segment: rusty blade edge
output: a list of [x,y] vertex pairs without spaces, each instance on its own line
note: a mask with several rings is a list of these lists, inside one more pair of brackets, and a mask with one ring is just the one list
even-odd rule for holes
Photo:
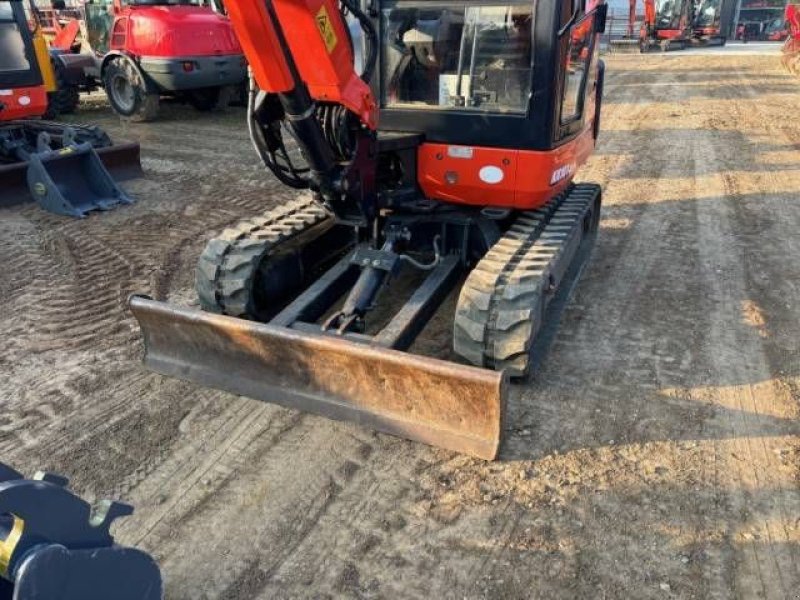
[[[339,420],[349,421],[387,433],[490,460],[496,457],[500,443],[507,388],[507,377],[502,373],[324,336],[306,333],[170,305],[141,296],[133,296],[128,302],[145,335],[145,366],[159,373],[283,406]],[[354,360],[364,365],[356,387],[367,394],[374,391],[374,382],[364,381],[364,373],[381,371],[381,377],[388,377],[387,394],[403,397],[406,403],[397,410],[382,410],[373,400],[371,406],[359,406],[356,399],[343,397],[321,388],[318,379],[311,382],[319,389],[310,389],[307,378],[289,375],[278,365],[266,364],[256,351],[231,342],[242,337],[259,339],[272,347],[296,348],[301,345],[304,352],[343,356],[349,361]],[[403,376],[415,376],[442,383],[423,398],[402,396]],[[473,404],[468,405],[461,398],[441,396],[454,388],[468,388]],[[428,419],[423,413],[431,400],[441,400],[446,410]],[[474,403],[476,399],[481,403],[477,410]]]

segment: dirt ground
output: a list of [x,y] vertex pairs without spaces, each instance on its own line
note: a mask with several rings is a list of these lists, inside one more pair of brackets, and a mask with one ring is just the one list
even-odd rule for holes
[[90,498],[114,497],[133,503],[137,512],[115,528],[119,541],[151,551],[162,566],[169,599],[332,598],[800,598],[800,120],[800,82],[782,73],[777,56],[681,56],[609,57],[602,143],[578,178],[604,185],[605,205],[598,243],[538,375],[513,389],[500,461],[489,463],[151,374],[142,369],[138,328],[123,304],[132,291],[192,304],[194,264],[207,238],[225,226],[290,197],[257,166],[238,110],[216,121],[175,106],[157,124],[122,126],[102,106],[87,107],[80,117],[106,126],[116,136],[141,140],[146,177],[126,184],[138,203],[78,222],[45,213],[32,205],[0,210],[0,404],[0,458],[29,473],[42,467],[70,476],[76,490]]

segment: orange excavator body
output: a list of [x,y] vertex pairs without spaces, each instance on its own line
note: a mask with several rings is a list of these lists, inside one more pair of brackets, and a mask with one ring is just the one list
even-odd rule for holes
[[[368,86],[353,70],[353,55],[347,31],[338,15],[338,3],[331,0],[274,0],[271,5],[281,23],[292,23],[291,27],[283,28],[282,34],[292,51],[292,57],[299,74],[315,100],[341,104],[359,116],[363,123],[371,129],[376,129],[378,122],[377,104]],[[229,3],[228,13],[260,89],[274,93],[288,92],[295,86],[289,65],[281,50],[279,36],[267,12],[267,4],[257,0],[244,0]]]
[[[155,371],[290,407],[357,422],[393,434],[490,459],[498,455],[509,376],[524,376],[530,370],[530,353],[551,299],[581,270],[570,268],[590,247],[598,226],[601,192],[597,185],[572,183],[578,168],[588,159],[598,138],[604,67],[599,57],[599,38],[605,27],[606,5],[599,1],[529,2],[398,0],[225,0],[226,10],[252,71],[247,120],[253,144],[266,167],[285,185],[312,193],[230,229],[210,241],[197,264],[196,285],[201,312],[135,295],[129,304],[144,332],[146,364]],[[451,292],[459,296],[453,320],[453,347],[461,362],[409,355],[408,349]],[[402,271],[424,274],[407,299],[392,293],[379,320],[371,320],[384,288]]]
[[[338,16],[338,3],[331,0],[273,0],[267,4],[261,0],[238,0],[227,3],[227,11],[260,90],[275,94],[289,92],[294,88],[293,68],[306,86],[311,97],[315,102],[340,104],[359,117],[362,124],[373,131],[378,129],[378,103],[372,90],[353,69],[353,53],[347,28]],[[538,207],[568,186],[576,170],[588,159],[594,148],[595,95],[588,94],[581,129],[574,138],[556,147],[541,151],[516,148],[499,148],[471,145],[470,157],[448,155],[446,143],[422,143],[418,150],[418,184],[427,197],[453,203],[486,206],[494,205],[524,210]],[[487,165],[496,166],[502,173],[500,182],[487,183],[480,178],[480,169]],[[589,19],[574,28],[572,35],[576,40],[592,34],[593,21]],[[588,47],[583,49],[583,55],[567,59],[587,62]],[[270,11],[280,23],[291,24],[276,30]],[[600,3],[592,0],[586,10],[593,10]],[[289,50],[288,54],[282,51],[282,45]]]

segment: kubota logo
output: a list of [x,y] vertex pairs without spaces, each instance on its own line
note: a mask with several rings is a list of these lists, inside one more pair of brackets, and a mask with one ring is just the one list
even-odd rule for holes
[[570,164],[562,166],[554,170],[551,176],[550,184],[551,186],[567,178],[574,173],[575,169],[575,163],[570,163]]

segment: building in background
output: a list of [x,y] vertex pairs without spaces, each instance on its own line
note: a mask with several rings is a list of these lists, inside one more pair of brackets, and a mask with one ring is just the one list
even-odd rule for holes
[[737,24],[737,38],[745,34],[749,40],[784,40],[787,34],[784,13],[787,0],[739,0],[737,7],[737,15],[735,20]]

